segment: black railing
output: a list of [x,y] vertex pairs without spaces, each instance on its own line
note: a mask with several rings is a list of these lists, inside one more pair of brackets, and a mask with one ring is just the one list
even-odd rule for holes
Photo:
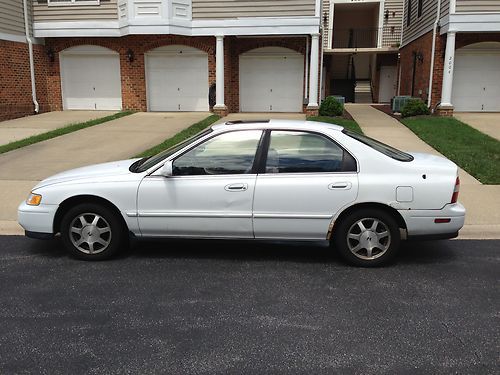
[[382,33],[382,47],[398,47],[400,39],[401,33],[400,27],[390,26],[384,26],[383,28],[343,29],[333,29],[333,39],[332,48],[377,48],[378,44],[379,33]]

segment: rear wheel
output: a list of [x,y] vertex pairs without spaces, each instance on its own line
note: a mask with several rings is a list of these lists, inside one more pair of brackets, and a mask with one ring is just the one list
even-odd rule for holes
[[87,260],[99,260],[108,259],[119,251],[122,246],[126,244],[126,232],[124,226],[115,213],[106,207],[100,205],[90,204],[80,204],[70,209],[64,216],[61,223],[61,235],[63,243],[69,252],[74,256],[80,259]]
[[385,264],[391,260],[396,254],[400,245],[400,238],[399,229],[395,219],[389,214],[383,211],[372,209],[361,209],[350,214],[341,221],[334,235],[333,242],[335,247],[346,261],[353,265],[368,267],[373,267]]

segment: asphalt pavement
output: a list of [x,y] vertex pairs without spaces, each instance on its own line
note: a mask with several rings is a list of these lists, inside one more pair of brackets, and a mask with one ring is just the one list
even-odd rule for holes
[[346,266],[332,251],[321,245],[243,242],[174,241],[138,244],[118,258],[104,262],[85,262],[69,258],[57,241],[45,242],[14,236],[0,236],[0,373],[81,374],[125,373],[212,374],[316,374],[393,373],[436,374],[443,373],[476,374],[497,373],[499,366],[499,327],[500,307],[499,288],[500,240],[457,240],[405,244],[396,263],[385,268],[365,269]]

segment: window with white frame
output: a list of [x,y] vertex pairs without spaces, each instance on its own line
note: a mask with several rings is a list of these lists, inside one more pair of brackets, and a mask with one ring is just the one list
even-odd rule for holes
[[72,5],[98,5],[100,4],[100,0],[47,0],[48,5],[51,6]]

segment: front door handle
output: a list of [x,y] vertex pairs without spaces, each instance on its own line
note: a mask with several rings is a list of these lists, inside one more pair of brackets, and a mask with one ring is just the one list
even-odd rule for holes
[[351,189],[352,185],[352,183],[350,182],[339,182],[335,183],[332,183],[328,185],[328,188],[331,190],[347,190]]
[[234,184],[230,184],[225,186],[225,190],[231,192],[246,191],[248,188],[248,184],[244,183],[236,183]]

